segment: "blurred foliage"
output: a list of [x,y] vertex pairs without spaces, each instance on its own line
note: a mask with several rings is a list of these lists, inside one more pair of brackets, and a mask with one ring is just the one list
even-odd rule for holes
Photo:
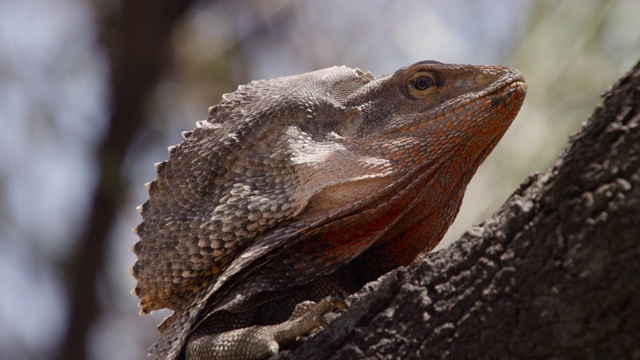
[[[153,163],[166,159],[166,146],[181,142],[180,132],[194,127],[195,121],[205,117],[206,109],[220,100],[222,94],[252,80],[298,73],[340,64],[372,71],[376,76],[420,60],[433,59],[445,62],[500,63],[519,68],[526,76],[530,91],[520,116],[471,183],[459,217],[443,243],[447,244],[472,225],[492,213],[527,175],[551,165],[569,136],[589,116],[603,91],[640,58],[640,2],[633,0],[607,1],[590,0],[546,1],[518,0],[390,1],[238,1],[196,2],[171,30],[169,41],[174,63],[159,80],[150,97],[138,100],[145,105],[147,122],[137,133],[124,161],[124,176],[130,191],[110,233],[106,264],[92,290],[97,292],[101,315],[87,334],[88,357],[98,359],[143,359],[146,348],[158,337],[153,328],[167,312],[142,318],[136,315],[136,299],[128,294],[134,283],[127,271],[136,259],[128,250],[137,239],[129,230],[141,220],[134,208],[147,198],[142,184],[155,178]],[[0,138],[0,276],[8,282],[0,298],[0,321],[6,328],[0,335],[0,359],[36,359],[50,356],[61,342],[68,313],[64,278],[79,236],[84,230],[97,177],[97,148],[103,138],[113,110],[109,86],[110,63],[99,35],[110,31],[101,21],[106,13],[122,11],[119,1],[84,2],[73,0],[19,2],[12,0],[0,2],[0,108],[4,109]]]

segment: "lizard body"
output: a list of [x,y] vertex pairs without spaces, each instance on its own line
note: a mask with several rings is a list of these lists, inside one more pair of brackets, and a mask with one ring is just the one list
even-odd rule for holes
[[[434,248],[457,215],[466,186],[474,173],[511,124],[525,98],[526,86],[520,72],[503,66],[450,65],[426,60],[377,78],[356,69],[336,67],[288,77],[253,82],[226,96],[192,132],[185,133],[183,143],[170,149],[170,160],[157,164],[158,179],[146,185],[151,199],[139,207],[144,221],[135,229],[141,240],[132,249],[139,258],[132,271],[138,282],[133,292],[140,300],[141,314],[167,307],[175,312],[159,326],[163,336],[150,351],[159,358],[174,359],[186,356],[193,359],[207,359],[210,355],[194,355],[203,343],[211,348],[210,336],[256,325],[269,325],[284,321],[300,300],[318,301],[327,296],[345,296],[393,268],[410,264],[416,257]],[[320,315],[331,309],[324,304]]]

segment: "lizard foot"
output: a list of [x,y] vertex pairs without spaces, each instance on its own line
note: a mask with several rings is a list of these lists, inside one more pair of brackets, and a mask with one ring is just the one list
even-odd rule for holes
[[310,301],[305,301],[297,305],[288,320],[279,324],[262,326],[253,326],[234,330],[222,333],[199,337],[188,342],[186,350],[186,360],[221,360],[262,359],[278,353],[281,345],[285,345],[299,336],[305,335],[319,327],[328,328],[329,325],[322,316],[335,309],[346,309],[346,304],[343,300],[333,297],[325,297],[317,303]]

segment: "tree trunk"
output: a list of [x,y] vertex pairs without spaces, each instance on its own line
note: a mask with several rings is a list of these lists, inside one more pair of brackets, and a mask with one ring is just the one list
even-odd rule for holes
[[350,298],[351,307],[331,324],[331,330],[317,333],[291,351],[281,353],[280,359],[481,359],[532,358],[619,359],[640,358],[640,62],[622,78],[604,95],[604,106],[599,106],[580,132],[574,136],[555,164],[546,172],[528,177],[495,215],[473,228],[447,249],[427,255],[408,268],[393,271]]

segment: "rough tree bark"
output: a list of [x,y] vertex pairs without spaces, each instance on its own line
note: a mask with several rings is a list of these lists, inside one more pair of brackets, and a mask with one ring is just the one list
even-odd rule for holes
[[598,107],[579,133],[574,136],[555,164],[546,172],[529,176],[495,215],[472,229],[448,249],[427,255],[408,268],[395,270],[351,297],[351,307],[331,325],[332,330],[317,333],[291,351],[281,353],[279,359],[475,359],[532,358],[619,359],[640,358],[640,62],[604,95],[604,105]]

